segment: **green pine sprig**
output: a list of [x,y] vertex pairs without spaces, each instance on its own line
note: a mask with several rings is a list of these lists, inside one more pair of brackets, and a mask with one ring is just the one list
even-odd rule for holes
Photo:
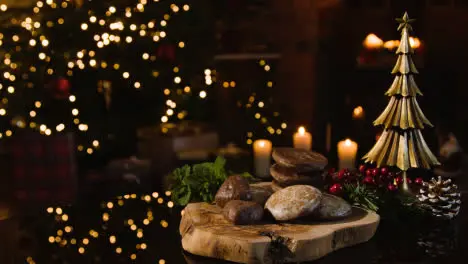
[[359,184],[351,184],[347,183],[343,185],[344,199],[351,203],[355,206],[370,210],[377,212],[379,209],[378,203],[379,199],[377,192],[374,190],[369,188],[365,185]]

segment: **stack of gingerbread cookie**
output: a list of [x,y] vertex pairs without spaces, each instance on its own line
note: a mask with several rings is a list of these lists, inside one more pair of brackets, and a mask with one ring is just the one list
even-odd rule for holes
[[277,148],[273,150],[272,156],[276,164],[272,165],[270,169],[270,172],[273,178],[272,188],[276,191],[289,186],[296,185],[311,185],[319,187],[323,181],[322,179],[323,171],[328,162],[327,158],[316,152],[292,148]]

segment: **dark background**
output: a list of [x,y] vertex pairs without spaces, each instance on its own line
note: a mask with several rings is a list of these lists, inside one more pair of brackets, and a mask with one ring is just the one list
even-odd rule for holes
[[[399,39],[395,19],[407,11],[416,21],[413,25],[414,35],[423,41],[415,56],[416,65],[420,73],[415,79],[425,96],[417,98],[423,110],[436,129],[425,129],[424,134],[435,153],[437,148],[437,129],[455,133],[463,147],[467,147],[467,116],[464,109],[468,96],[465,88],[468,81],[466,61],[468,57],[467,42],[468,0],[296,0],[292,1],[276,0],[228,0],[224,1],[204,0],[191,3],[191,12],[183,19],[175,20],[171,33],[186,36],[189,49],[177,61],[203,90],[203,70],[208,68],[214,71],[215,83],[208,90],[207,100],[187,100],[188,119],[212,124],[219,133],[223,144],[234,142],[249,149],[247,133],[252,132],[252,139],[265,138],[273,140],[274,145],[290,145],[293,132],[302,124],[313,133],[313,149],[327,154],[332,160],[336,159],[336,142],[348,137],[359,143],[359,155],[363,154],[373,145],[378,129],[372,126],[372,122],[385,107],[389,99],[384,94],[393,80],[390,71],[397,57],[384,51],[374,55],[375,64],[357,64],[358,57],[367,55],[361,43],[370,32],[385,40]],[[165,99],[161,91],[173,77],[162,77],[157,86],[137,92],[128,88],[125,82],[113,81],[112,106],[105,110],[102,94],[97,92],[97,81],[116,78],[93,71],[83,71],[71,78],[73,91],[77,93],[81,109],[80,115],[91,127],[86,137],[99,139],[102,143],[102,151],[89,160],[99,160],[96,164],[102,164],[112,158],[128,156],[137,153],[137,128],[158,125]],[[352,120],[351,115],[355,106],[362,106],[365,112],[364,120]],[[326,150],[325,134],[327,123],[332,127],[331,150]],[[267,133],[268,126],[278,129],[284,121],[288,125],[281,135]],[[157,65],[163,74],[173,67],[171,61],[165,68],[164,61]],[[47,113],[50,123],[56,123],[56,112],[52,108]],[[253,116],[258,112],[269,120],[263,125]],[[267,72],[258,63],[263,59],[272,69]],[[251,95],[255,95],[255,102],[251,108],[245,108]],[[233,81],[236,87],[223,88],[223,83]],[[124,61],[130,51],[118,51]],[[256,107],[258,101],[266,103],[263,109]],[[73,49],[74,42],[68,42],[66,48]],[[267,81],[272,81],[273,87],[266,87]],[[95,2],[84,2],[90,5],[100,5]],[[60,106],[63,102],[56,102],[52,106]],[[158,49],[150,46],[150,53]],[[381,63],[389,58],[392,63]],[[2,125],[10,125],[7,119]],[[117,4],[130,1],[116,1]],[[75,40],[81,36],[74,34]]]
[[[391,63],[378,63],[381,57],[393,56],[389,54],[377,55],[377,64],[357,65],[357,57],[363,53],[362,42],[370,32],[385,40],[399,39],[395,18],[400,17],[406,10],[411,18],[416,18],[413,35],[422,40],[422,47],[416,51],[415,60],[420,73],[415,80],[425,96],[417,98],[421,107],[436,129],[425,129],[424,135],[436,153],[437,146],[437,130],[454,132],[463,147],[467,148],[467,117],[464,110],[464,102],[468,99],[465,87],[467,82],[465,61],[468,52],[465,46],[467,42],[466,25],[468,21],[468,1],[400,1],[396,0],[368,1],[354,1],[324,0],[320,1],[254,1],[227,1],[217,7],[218,24],[218,53],[267,52],[279,53],[280,58],[275,60],[276,68],[274,75],[276,85],[272,92],[275,103],[286,117],[291,133],[300,125],[306,125],[314,136],[314,149],[325,153],[325,131],[327,122],[332,125],[332,147],[329,157],[334,158],[336,142],[349,136],[360,144],[359,153],[363,154],[372,147],[378,129],[372,127],[372,122],[387,105],[388,99],[384,94],[393,80],[390,72],[396,59],[395,54]],[[252,78],[250,68],[239,66],[235,67],[231,65],[232,69],[221,72],[228,76],[231,71],[238,75],[244,74],[244,79]],[[365,110],[365,120],[351,120],[352,110],[360,104]],[[236,113],[225,110],[219,124],[225,124],[226,116],[230,117]],[[238,123],[223,132],[234,134]],[[280,144],[290,144],[290,138],[283,137]],[[236,89],[248,89],[239,85]],[[242,61],[246,66],[250,61]],[[233,3],[234,8],[226,3]]]

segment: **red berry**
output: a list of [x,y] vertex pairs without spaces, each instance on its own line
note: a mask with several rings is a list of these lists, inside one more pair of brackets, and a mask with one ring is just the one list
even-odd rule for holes
[[397,190],[399,188],[397,186],[391,183],[389,184],[388,184],[387,188],[389,191],[393,191],[392,192]]
[[379,177],[379,181],[382,182],[386,182],[387,180],[387,176],[383,175],[380,175]]
[[363,183],[367,184],[371,184],[371,185],[375,184],[374,178],[370,176],[366,176],[363,180]]
[[372,170],[372,176],[376,177],[377,176],[380,174],[380,169],[376,168]]
[[341,180],[347,176],[348,176],[349,172],[349,170],[347,169],[343,169],[339,171],[338,176],[338,180]]
[[403,184],[403,178],[401,176],[397,176],[395,179],[397,184],[399,184],[397,185]]
[[329,189],[329,193],[336,195],[339,195],[343,190],[343,188],[341,184],[337,183],[333,184]]
[[336,169],[335,168],[331,168],[328,170],[328,174],[332,175],[332,174],[336,172]]
[[373,175],[372,171],[373,173],[373,169],[367,169],[366,172],[366,176],[372,176]]
[[386,176],[389,172],[389,171],[387,167],[383,167],[382,169],[381,167],[380,174]]
[[420,177],[419,177],[415,179],[414,182],[415,183],[419,185],[422,185],[423,181],[424,180]]
[[407,178],[407,183],[410,184],[412,183],[412,180],[409,178]]
[[351,171],[347,170],[344,175],[345,178],[350,178],[354,175],[353,174]]
[[367,168],[367,166],[365,165],[360,165],[359,170],[359,172],[363,174],[364,173],[366,172]]

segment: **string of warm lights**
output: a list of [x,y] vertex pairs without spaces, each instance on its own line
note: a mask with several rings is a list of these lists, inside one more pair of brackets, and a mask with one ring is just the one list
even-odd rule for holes
[[[32,17],[27,17],[22,21],[13,18],[11,21],[13,25],[18,25],[30,32],[30,36],[22,40],[18,34],[14,34],[11,38],[15,47],[14,52],[20,52],[25,49],[24,47],[37,48],[37,58],[41,61],[47,63],[51,62],[51,51],[48,49],[50,42],[45,35],[39,34],[38,31],[41,27],[41,21],[34,21]],[[39,124],[35,121],[38,117],[39,110],[43,104],[40,100],[36,100],[32,109],[29,113],[30,121],[28,126],[32,129],[37,130],[43,135],[50,136],[55,129],[49,127],[45,124]],[[12,62],[11,57],[11,53],[7,51],[3,62],[7,69],[3,71],[3,77],[11,82],[8,88],[8,94],[14,94],[17,86],[15,83],[17,77],[9,71],[14,72],[18,70],[18,63]],[[80,122],[79,116],[79,109],[75,107],[71,111],[73,118],[73,122],[77,127],[79,131],[87,132],[88,125]],[[37,73],[39,64],[28,65],[22,67],[27,69],[21,77],[22,80],[29,80],[31,74]],[[24,128],[27,126],[25,118],[17,118],[13,117],[11,121],[13,127]],[[99,148],[99,141],[94,139],[90,145],[86,150],[88,154],[92,154],[95,148]],[[56,133],[66,131],[66,126],[62,123],[58,123],[55,128]],[[33,9],[34,13],[39,13],[39,7],[44,7],[43,1],[38,1]],[[54,69],[49,66],[45,72],[49,75],[54,74]],[[71,94],[68,98],[71,103],[76,102],[76,96]],[[69,6],[67,1],[63,1],[59,7],[66,8]],[[34,84],[31,80],[26,84],[26,88],[33,88]],[[53,8],[57,7],[54,2],[48,0],[47,3]],[[4,132],[7,137],[13,134],[12,130],[8,130]],[[5,108],[1,108],[0,112],[4,117],[7,112]],[[5,96],[2,101],[5,105],[9,100]],[[45,24],[49,27],[53,26],[49,22]],[[79,145],[78,149],[84,149],[83,145]],[[63,23],[63,19],[59,19],[59,23]],[[2,39],[4,35],[1,33]]]
[[[114,6],[110,6],[106,12],[104,18],[99,17],[95,12],[88,12],[89,16],[89,23],[85,22],[81,24],[81,30],[88,31],[90,27],[90,23],[101,27],[94,32],[103,31],[99,34],[94,34],[93,40],[94,40],[98,49],[103,49],[112,44],[132,45],[136,38],[148,38],[156,43],[168,36],[165,30],[172,15],[166,13],[160,21],[153,19],[147,22],[138,25],[128,20],[133,17],[132,9],[136,12],[143,13],[148,2],[146,1],[140,1],[134,8],[126,7],[124,17],[118,17],[117,20],[110,20],[118,13],[118,9]],[[187,112],[182,110],[176,114],[177,102],[176,96],[191,93],[191,87],[185,84],[183,90],[181,89],[183,82],[180,72],[180,66],[174,66],[173,71],[174,75],[173,82],[176,87],[172,89],[166,88],[162,91],[167,98],[164,113],[161,117],[161,123],[167,123],[173,115],[181,119],[186,118]],[[129,82],[136,89],[140,89],[147,86],[135,77],[136,75],[131,72],[131,67],[125,67],[118,63],[112,63],[114,70],[119,71],[123,79]],[[95,57],[95,52],[92,50],[88,52],[89,57],[88,64],[92,67],[100,67],[104,69],[108,67],[109,62],[104,60],[100,60]],[[76,65],[83,71],[86,67],[86,63],[82,62],[86,49],[77,53],[77,58],[73,61],[68,62],[72,69]],[[171,4],[170,7],[172,14],[177,14],[180,10],[187,11],[191,10],[188,4],[184,4],[181,8],[175,4]],[[156,55],[150,55],[150,52],[143,52],[140,58],[144,61],[154,62],[157,58]],[[176,47],[183,49],[186,45],[184,41],[179,41]],[[156,70],[151,73],[153,78],[158,78],[160,73]],[[200,91],[200,98],[206,97],[206,92]],[[130,32],[124,31],[129,28]]]
[[[257,93],[253,93],[248,97],[248,102],[244,105],[245,109],[249,109],[254,110],[254,118],[257,120],[263,125],[270,135],[281,135],[286,128],[287,130],[287,124],[285,121],[279,122],[281,124],[275,128],[272,123],[272,120],[267,117],[266,114],[271,112],[270,110],[262,111],[262,110],[267,108],[267,104],[264,99],[258,99]],[[262,67],[265,72],[271,72],[271,65],[262,59],[258,63],[259,66]],[[253,143],[254,139],[254,132],[247,132],[247,138],[246,142],[249,146]],[[221,85],[225,88],[232,87],[236,87],[236,82],[232,81],[228,82],[226,81]],[[269,89],[273,88],[274,83],[270,78],[266,82],[266,87]],[[274,110],[273,114],[273,118],[279,118],[280,113]],[[242,102],[238,102],[238,107],[243,107]]]
[[[67,70],[66,75],[72,77],[75,70],[98,69],[106,69],[115,71],[136,90],[153,86],[145,83],[138,78],[139,72],[134,70],[133,65],[123,65],[117,56],[108,56],[112,51],[106,52],[106,48],[110,49],[114,46],[122,46],[130,48],[138,42],[149,40],[155,43],[159,43],[168,36],[166,30],[172,16],[182,11],[190,11],[190,6],[186,4],[177,5],[174,3],[169,6],[171,12],[166,12],[160,20],[150,18],[143,21],[132,20],[139,14],[143,14],[151,1],[141,0],[134,5],[123,8],[111,6],[102,14],[94,10],[82,10],[86,15],[84,20],[76,25],[84,33],[90,33],[90,40],[96,48],[79,49],[75,54],[64,55]],[[53,48],[54,44],[52,39],[41,33],[41,29],[50,29],[69,23],[77,23],[64,15],[50,20],[42,21],[40,16],[36,19],[32,17],[27,17],[21,20],[12,19],[11,23],[19,25],[30,33],[29,37],[23,38],[16,34],[12,36],[16,52],[21,52],[23,43],[28,49],[36,49],[38,62],[42,66],[50,64],[55,58]],[[176,108],[180,95],[193,93],[192,88],[180,75],[180,66],[174,66],[172,71],[175,75],[173,79],[174,87],[162,89],[166,99],[166,108],[160,122],[168,122],[172,116],[183,120],[188,114],[186,110]],[[37,130],[44,135],[50,135],[54,132],[65,132],[68,128],[62,123],[56,124],[55,128],[36,122],[40,115],[39,110],[44,102],[37,100],[29,113],[29,127]],[[67,10],[78,11],[77,7],[69,0],[39,0],[33,8],[33,12],[38,15],[44,12],[44,8],[51,10]],[[74,106],[71,110],[73,122],[78,130],[82,132],[88,132],[88,125],[82,122],[79,117],[80,110]],[[94,139],[89,142],[89,147],[82,145],[77,146],[78,150],[92,154],[94,150],[100,146],[99,140]],[[157,56],[148,51],[142,53],[140,59],[149,63],[148,68],[157,60]],[[38,65],[30,65],[27,72],[22,77],[23,81],[31,79],[29,75],[38,74]],[[10,53],[6,53],[4,64],[11,69],[17,69],[18,64],[12,62]],[[13,126],[24,129],[28,124],[24,119],[14,121]],[[11,83],[19,80],[14,75],[5,70],[4,75]],[[175,47],[179,49],[185,49],[186,43],[180,40]],[[47,65],[46,73],[51,76],[57,71]],[[68,98],[72,106],[77,100],[76,95],[72,94]],[[152,69],[151,76],[156,79],[160,76],[160,72]],[[205,99],[208,93],[202,89],[199,93],[200,99]],[[10,129],[0,134],[0,139],[3,135],[11,136],[14,132]],[[7,91],[12,95],[15,91],[15,85],[9,85]],[[7,108],[0,108],[0,116],[7,116]],[[210,78],[206,77],[206,85],[209,86],[213,83]],[[34,83],[30,81],[26,85],[30,88],[34,87]],[[7,10],[6,6],[0,8],[3,12]],[[8,97],[1,100],[8,101]]]
[[[49,243],[54,244],[62,248],[66,247],[72,250],[76,250],[79,254],[84,255],[89,251],[88,247],[91,245],[93,240],[102,239],[106,240],[111,248],[113,248],[116,255],[120,256],[126,253],[131,260],[136,260],[139,252],[147,250],[149,246],[145,241],[144,236],[144,229],[151,226],[156,219],[153,210],[152,206],[160,206],[164,205],[170,209],[174,207],[174,203],[170,199],[171,193],[167,190],[162,197],[157,191],[147,195],[127,194],[102,203],[104,210],[101,215],[101,220],[96,228],[91,228],[87,234],[81,237],[75,234],[77,229],[71,223],[70,216],[60,207],[50,207],[46,210],[48,214],[52,215],[57,223],[57,228],[48,238]],[[115,210],[121,209],[132,201],[136,202],[139,200],[147,204],[145,216],[141,219],[123,219],[112,217]],[[119,244],[120,239],[118,230],[112,230],[112,227],[116,227],[115,222],[124,223],[124,228],[119,232],[124,232],[129,231],[134,234],[137,239],[137,244],[132,248],[125,248]],[[158,224],[163,228],[167,228],[169,224],[166,219],[160,219]],[[34,261],[32,257],[28,257],[27,262],[32,264]],[[165,259],[160,259],[158,263],[165,264]]]

